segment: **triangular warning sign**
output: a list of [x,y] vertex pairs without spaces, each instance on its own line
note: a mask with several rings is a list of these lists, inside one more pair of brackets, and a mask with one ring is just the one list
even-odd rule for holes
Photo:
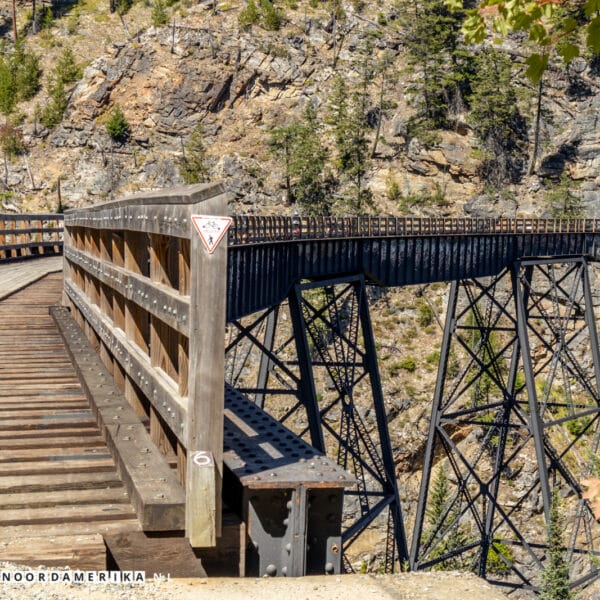
[[232,217],[211,216],[201,215],[192,215],[191,219],[208,253],[212,254],[226,233],[232,222]]

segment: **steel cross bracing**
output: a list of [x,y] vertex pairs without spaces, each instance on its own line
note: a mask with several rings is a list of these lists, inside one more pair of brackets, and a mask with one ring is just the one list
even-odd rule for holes
[[[336,458],[338,464],[351,473],[358,484],[345,492],[343,547],[345,569],[351,571],[350,550],[352,545],[368,528],[379,527],[385,532],[384,569],[389,572],[409,559],[392,454],[371,326],[364,276],[353,276],[295,285],[286,306],[282,305],[265,312],[249,323],[231,322],[232,337],[228,347],[228,382],[252,397],[262,407],[268,398],[269,410],[283,423],[301,436],[305,436],[316,449]],[[317,395],[315,381],[323,391]]]
[[520,260],[493,279],[454,281],[451,285],[437,381],[410,557],[411,568],[467,568],[477,570],[481,577],[509,586],[539,590],[547,553],[546,526],[553,498],[557,493],[564,518],[564,540],[572,587],[581,586],[597,576],[598,548],[592,532],[593,515],[583,495],[583,481],[592,474],[599,476],[597,455],[600,438],[600,362],[587,259],[580,257]]

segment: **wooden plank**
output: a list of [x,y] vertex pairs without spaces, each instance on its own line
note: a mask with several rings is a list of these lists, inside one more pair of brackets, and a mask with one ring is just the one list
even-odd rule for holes
[[64,308],[53,307],[51,311],[70,351],[84,388],[100,422],[109,448],[114,456],[119,472],[125,483],[143,529],[149,531],[173,531],[184,528],[185,493],[170,468],[160,453],[154,446],[144,426],[129,405],[98,358],[85,348],[85,339]]
[[0,494],[14,494],[28,492],[88,489],[102,489],[108,487],[122,487],[122,483],[114,469],[112,471],[80,473],[76,472],[56,473],[48,473],[40,475],[16,475],[0,478]]
[[156,370],[151,367],[148,357],[132,344],[117,330],[112,330],[110,321],[104,319],[96,307],[90,306],[78,291],[67,282],[64,287],[69,298],[77,309],[86,313],[86,322],[102,335],[102,339],[125,372],[152,403],[178,439],[185,444],[187,434],[186,425],[186,401],[179,396],[171,381]]
[[102,536],[97,533],[83,535],[58,535],[50,537],[43,536],[31,537],[17,537],[13,539],[0,539],[0,561],[7,561],[36,568],[40,566],[53,567],[61,567],[68,566],[72,569],[87,570],[107,570],[106,549]]
[[100,521],[106,521],[129,520],[135,517],[135,513],[129,504],[117,503],[110,504],[97,503],[93,504],[55,505],[50,511],[49,507],[13,509],[4,508],[0,513],[0,527],[18,526],[24,523],[28,525],[61,524],[66,528],[67,524],[80,522],[89,523]]
[[[65,248],[65,257],[69,263],[80,267],[86,272],[93,272],[94,277],[120,295],[123,302],[128,301],[133,303],[142,308],[149,313],[156,316],[178,331],[187,334],[188,330],[189,298],[182,297],[170,287],[156,285],[147,277],[101,261],[73,248]],[[85,291],[79,284],[73,282],[81,291]]]
[[125,229],[185,238],[189,238],[192,226],[189,217],[189,206],[222,195],[225,203],[230,199],[222,183],[209,183],[144,193],[114,202],[99,204],[79,210],[70,210],[65,213],[65,227],[77,227],[108,228],[116,230]]
[[0,265],[0,299],[6,298],[8,295],[13,294],[39,280],[50,273],[62,271],[62,257],[50,257],[45,258],[18,263],[8,263]]
[[25,492],[12,494],[0,494],[0,509],[5,510],[16,510],[26,508],[50,508],[63,504],[71,505],[98,504],[129,504],[129,499],[127,493],[122,486],[93,489],[83,489],[75,490],[71,489],[54,491]]
[[206,577],[206,573],[202,565],[201,560],[196,557],[187,539],[182,537],[165,536],[157,537],[152,537],[143,532],[130,532],[126,533],[110,534],[104,537],[110,555],[120,570],[126,570],[145,571],[147,577],[151,578],[156,574],[164,574],[169,573],[170,577]]
[[[133,531],[140,530],[140,524],[136,518],[129,519],[120,519],[114,520],[86,522],[82,521],[73,522],[69,523],[68,532],[73,535],[88,534],[93,534],[97,533],[102,535],[117,531]],[[65,524],[26,524],[19,526],[3,526],[1,532],[1,539],[11,539],[19,537],[44,536],[53,536],[60,535],[65,533]]]
[[246,547],[248,542],[246,524],[242,521],[230,510],[224,510],[222,518],[222,534],[217,540],[216,548],[209,548],[195,551],[200,557],[208,575],[212,577],[246,577]]
[[[189,372],[187,460],[186,491],[186,535],[193,547],[214,547],[221,528],[221,506],[223,435],[224,373],[225,303],[221,300],[226,297],[227,241],[226,235],[211,255],[206,251],[197,232],[192,232],[191,237],[190,327]],[[224,197],[217,196],[194,206],[193,212],[205,215],[223,216],[227,214],[227,204]]]

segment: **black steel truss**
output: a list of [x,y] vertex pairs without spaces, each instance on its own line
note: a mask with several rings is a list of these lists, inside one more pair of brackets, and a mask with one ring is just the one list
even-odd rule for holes
[[[250,396],[261,406],[268,400],[269,409],[280,421],[300,435],[305,436],[315,448],[337,459],[338,464],[354,475],[358,484],[345,492],[345,525],[342,537],[345,569],[352,570],[347,551],[369,527],[381,527],[385,532],[385,571],[390,572],[408,560],[408,552],[373,338],[364,276],[351,277],[297,284],[289,295],[287,306],[274,307],[248,323],[230,322],[232,333],[228,349],[228,382]],[[317,395],[315,380],[324,388]]]
[[454,281],[451,285],[439,367],[410,556],[411,569],[452,567],[476,569],[481,577],[509,586],[539,590],[541,572],[546,560],[546,526],[554,493],[560,496],[565,519],[565,543],[572,587],[584,584],[597,576],[597,553],[591,528],[594,518],[587,501],[582,498],[582,481],[593,473],[599,476],[597,454],[600,437],[600,363],[587,260],[581,257],[520,261],[491,280]]

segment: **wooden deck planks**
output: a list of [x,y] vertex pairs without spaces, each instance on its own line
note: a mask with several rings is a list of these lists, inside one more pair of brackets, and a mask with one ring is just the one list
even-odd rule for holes
[[41,259],[5,264],[0,265],[1,272],[0,283],[0,298],[4,297],[30,284],[51,272],[61,271],[63,261],[62,257],[49,257]]
[[[106,551],[100,535],[107,533],[121,533],[141,530],[125,489],[117,474],[114,462],[99,430],[59,334],[48,312],[49,306],[59,302],[62,291],[62,274],[43,275],[51,268],[60,268],[60,260],[42,259],[0,267],[0,330],[0,560],[10,560],[32,565],[68,565],[78,568],[106,568]],[[35,281],[20,291],[15,291],[22,283]]]

